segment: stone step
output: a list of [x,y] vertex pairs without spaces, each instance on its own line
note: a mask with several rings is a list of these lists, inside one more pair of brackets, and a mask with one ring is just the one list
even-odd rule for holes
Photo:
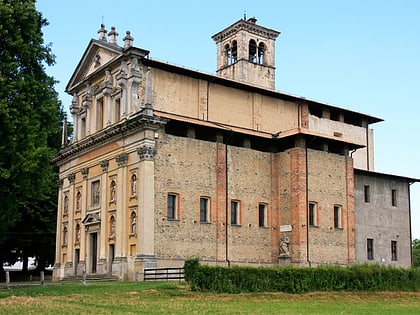
[[[107,275],[86,275],[86,281],[116,281],[119,279],[115,276]],[[61,281],[75,281],[73,282],[79,281],[83,281],[83,276],[75,275],[77,276],[68,276],[64,277]]]

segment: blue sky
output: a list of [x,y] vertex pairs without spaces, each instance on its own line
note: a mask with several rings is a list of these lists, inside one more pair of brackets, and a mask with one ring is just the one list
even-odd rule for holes
[[[210,37],[244,16],[257,18],[259,24],[282,32],[276,42],[276,90],[383,118],[385,121],[371,126],[375,131],[375,171],[420,179],[420,0],[336,0],[202,1],[84,0],[37,0],[37,8],[51,24],[43,29],[45,43],[52,43],[53,52],[56,56],[56,65],[46,71],[60,82],[55,87],[67,110],[72,98],[63,91],[91,38],[97,38],[97,31],[103,21],[108,30],[114,25],[120,35],[120,45],[127,30],[131,31],[135,46],[149,50],[152,58],[214,74],[216,67],[216,45]],[[420,238],[420,183],[411,185],[412,230],[413,238]]]

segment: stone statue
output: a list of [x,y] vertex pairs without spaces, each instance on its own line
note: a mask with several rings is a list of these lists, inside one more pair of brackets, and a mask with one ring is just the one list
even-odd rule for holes
[[285,236],[280,238],[280,256],[290,256],[289,249],[290,240],[289,237]]

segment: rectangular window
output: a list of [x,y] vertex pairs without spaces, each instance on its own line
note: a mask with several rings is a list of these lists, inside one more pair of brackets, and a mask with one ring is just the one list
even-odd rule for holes
[[240,202],[236,200],[232,200],[231,203],[231,224],[234,225],[239,225],[240,223]]
[[267,205],[265,204],[259,204],[258,213],[258,223],[259,227],[263,227],[267,226]]
[[92,181],[91,186],[91,205],[92,207],[96,207],[100,205],[100,181],[98,180],[94,180],[96,181]]
[[210,214],[209,203],[209,198],[205,197],[201,197],[200,200],[200,222],[203,223],[208,223],[210,218]]
[[334,206],[334,211],[333,215],[334,219],[334,228],[342,228],[341,223],[341,206],[337,205]]
[[364,201],[365,203],[369,203],[370,201],[370,186],[366,185],[364,187]]
[[170,220],[174,220],[178,219],[178,198],[177,194],[170,193],[168,194],[167,203],[167,218]]
[[309,219],[308,217],[309,222],[309,226],[317,226],[316,209],[316,203],[309,203]]
[[397,257],[397,241],[391,241],[391,259],[392,261],[396,261],[398,260]]
[[373,239],[368,238],[367,241],[367,258],[368,260],[372,260],[374,259],[373,244]]
[[396,207],[397,205],[397,191],[394,189],[392,189],[391,194],[392,202],[392,206]]

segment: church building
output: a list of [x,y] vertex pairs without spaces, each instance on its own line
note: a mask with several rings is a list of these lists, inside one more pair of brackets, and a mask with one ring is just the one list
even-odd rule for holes
[[217,45],[217,69],[214,75],[151,59],[148,51],[133,45],[134,39],[127,30],[120,46],[115,26],[108,32],[102,24],[97,38],[90,41],[66,88],[73,97],[70,108],[75,128],[70,142],[63,136],[63,148],[53,160],[59,167],[56,255],[53,276],[54,280],[83,275],[112,276],[122,280],[131,280],[145,268],[182,267],[186,258],[197,257],[204,263],[222,265],[288,265],[313,266],[325,264],[347,265],[366,262],[411,266],[410,187],[417,179],[374,172],[373,125],[383,120],[377,117],[279,92],[275,88],[275,42],[281,32],[259,25],[255,18],[240,20],[211,37]]

